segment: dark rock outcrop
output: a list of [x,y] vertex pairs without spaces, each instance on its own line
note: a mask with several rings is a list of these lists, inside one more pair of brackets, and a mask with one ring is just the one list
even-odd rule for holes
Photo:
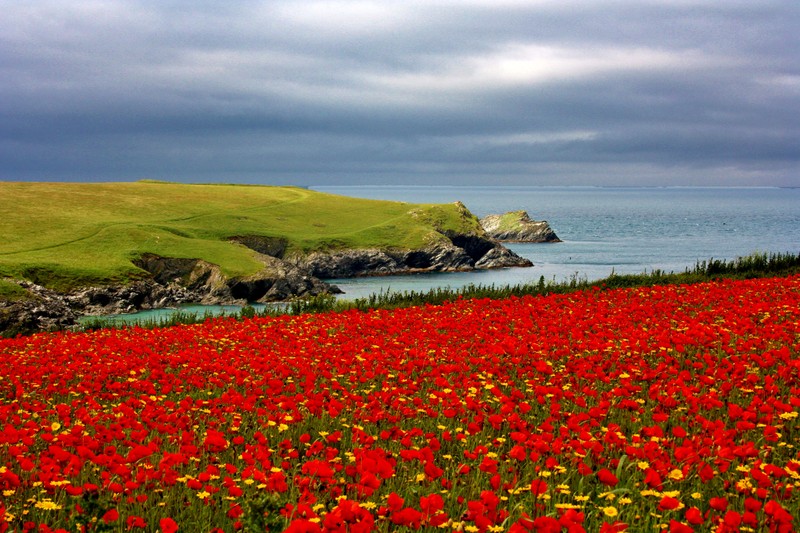
[[297,267],[275,257],[258,253],[257,258],[264,266],[261,271],[251,276],[228,278],[221,272],[217,266],[201,260],[168,258],[148,254],[136,261],[136,265],[150,273],[154,281],[162,285],[186,290],[190,301],[206,304],[218,304],[281,301],[297,297],[339,292],[337,288],[315,278]]
[[[406,274],[422,272],[447,272],[514,267],[530,267],[532,263],[495,242],[466,236],[464,241],[443,242],[418,250],[406,251],[367,249],[334,251],[334,252],[315,252],[296,259],[298,267],[307,271],[314,277],[325,279],[383,275]],[[458,246],[455,242],[461,242],[463,246]]]
[[175,283],[163,284],[151,279],[145,279],[122,285],[108,285],[87,287],[62,296],[63,300],[79,315],[121,314],[150,309],[173,307],[188,303],[197,302],[202,296],[201,292],[191,290]]
[[254,235],[246,235],[242,236],[237,236],[229,238],[230,241],[238,243],[261,254],[273,257],[280,259],[284,257],[288,244],[287,239],[278,237],[270,237]]
[[489,215],[481,219],[480,223],[489,236],[501,242],[524,242],[531,243],[562,242],[546,221],[533,221],[526,211],[513,211],[501,215],[495,214]]
[[7,336],[12,336],[18,334],[26,334],[38,331],[48,331],[64,329],[74,324],[77,317],[76,313],[58,293],[27,281],[16,281],[27,293],[26,297],[13,300],[0,300],[0,332]]

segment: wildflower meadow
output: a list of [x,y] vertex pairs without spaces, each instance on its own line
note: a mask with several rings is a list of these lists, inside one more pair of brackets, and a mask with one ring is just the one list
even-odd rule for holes
[[315,315],[212,319],[199,324],[150,329],[135,327],[79,333],[51,333],[0,340],[0,531],[188,531],[366,532],[370,531],[567,532],[795,532],[800,503],[800,276],[619,289],[591,289],[562,294],[457,301],[392,310],[348,311]]

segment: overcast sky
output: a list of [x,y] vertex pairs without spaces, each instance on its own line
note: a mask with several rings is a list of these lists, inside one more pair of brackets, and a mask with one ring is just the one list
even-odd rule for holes
[[56,180],[111,181],[147,178],[194,182],[245,182],[308,185],[373,184],[664,185],[800,185],[800,2],[793,0],[600,0],[274,1],[0,0],[0,180]]

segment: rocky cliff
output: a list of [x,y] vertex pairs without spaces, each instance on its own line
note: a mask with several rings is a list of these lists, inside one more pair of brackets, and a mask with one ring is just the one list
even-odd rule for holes
[[501,214],[492,214],[481,219],[480,223],[489,236],[500,242],[522,242],[531,243],[562,242],[546,221],[535,221],[531,219],[526,211],[519,210]]
[[[317,251],[300,255],[296,254],[285,259],[312,276],[323,279],[430,272],[446,272],[513,267],[530,267],[533,263],[509,250],[486,233],[476,217],[459,201],[455,205],[463,230],[458,231],[445,228],[435,218],[428,221],[435,232],[428,245],[411,250],[389,248],[379,249],[348,249]],[[425,216],[425,214],[411,212],[412,216]]]
[[55,292],[26,281],[19,280],[15,282],[24,290],[23,294],[13,299],[0,299],[0,334],[13,335],[20,333],[25,334],[37,331],[44,331],[62,329],[74,324],[78,316],[65,300],[63,296]]
[[531,262],[510,251],[487,233],[474,216],[462,204],[457,204],[459,217],[463,217],[460,231],[449,230],[432,219],[431,226],[435,229],[428,245],[412,250],[395,248],[371,249],[335,249],[305,253],[287,252],[287,242],[281,238],[247,235],[231,237],[230,241],[254,251],[256,259],[264,266],[258,273],[245,277],[228,277],[215,265],[203,260],[165,257],[149,253],[132,261],[142,272],[142,279],[127,283],[87,287],[68,293],[59,293],[26,281],[16,281],[27,292],[27,296],[13,301],[0,301],[0,331],[24,332],[36,330],[60,329],[75,323],[76,318],[81,315],[126,313],[146,309],[172,307],[188,303],[221,304],[256,302],[285,301],[293,298],[340,292],[338,288],[321,280],[325,279],[440,271],[455,271],[532,266]]
[[416,273],[421,272],[448,272],[511,267],[532,267],[532,263],[501,246],[494,246],[478,257],[473,257],[463,248],[453,245],[437,245],[426,249],[407,251],[380,250],[376,249],[346,250],[331,252],[315,252],[298,260],[298,264],[314,276],[323,279]]

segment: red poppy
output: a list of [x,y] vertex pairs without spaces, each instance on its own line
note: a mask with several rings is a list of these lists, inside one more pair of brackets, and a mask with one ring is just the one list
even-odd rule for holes
[[606,468],[601,468],[597,473],[597,479],[603,484],[607,486],[613,487],[617,485],[619,481],[616,475]]
[[119,517],[119,512],[115,509],[110,509],[104,513],[101,519],[104,523],[109,524],[116,521]]
[[664,496],[659,502],[658,509],[662,511],[671,510],[677,509],[680,505],[680,501],[676,498],[668,496]]
[[162,533],[176,533],[179,529],[178,525],[171,517],[168,517],[160,519],[159,524]]

